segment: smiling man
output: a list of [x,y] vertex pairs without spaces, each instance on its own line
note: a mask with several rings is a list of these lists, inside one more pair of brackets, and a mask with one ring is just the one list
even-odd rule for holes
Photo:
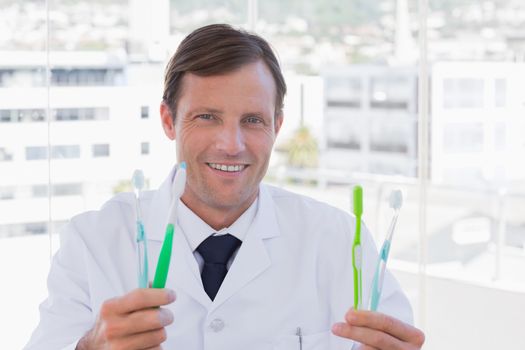
[[[137,288],[134,197],[130,194],[122,194],[109,201],[100,211],[85,213],[73,218],[62,234],[63,242],[53,261],[48,281],[49,296],[41,306],[41,321],[26,349],[160,349],[223,350],[240,349],[261,350],[272,349],[329,350],[357,348],[363,349],[420,349],[424,340],[423,333],[411,325],[412,313],[408,301],[391,275],[386,276],[379,312],[351,310],[353,285],[350,251],[356,219],[349,214],[311,199],[260,183],[267,170],[273,145],[283,121],[282,108],[286,87],[277,59],[268,44],[261,37],[223,25],[211,25],[196,30],[183,40],[166,69],[164,96],[160,108],[163,129],[168,138],[176,141],[177,159],[187,163],[187,181],[176,226],[171,265],[166,289]],[[174,170],[159,190],[145,193],[141,200],[151,262],[156,262],[161,247],[163,227],[167,216]],[[364,253],[363,281],[366,301],[377,255],[373,241],[365,228],[362,238]],[[150,276],[156,267],[150,262]]]
[[[218,75],[202,76],[192,70],[185,75],[176,95],[181,95],[176,99],[167,97],[169,92],[161,106],[162,121],[165,133],[171,139],[176,141],[178,159],[186,161],[189,175],[183,201],[196,214],[208,224],[217,230],[231,225],[255,200],[259,191],[259,185],[266,172],[274,142],[283,120],[281,105],[277,106],[277,91],[275,82],[269,69],[262,59],[254,60],[237,67],[221,67],[221,51],[213,55],[217,62],[203,62],[204,67],[215,67]],[[177,54],[168,67],[166,80],[179,67]],[[224,59],[229,60],[227,54],[235,53],[235,47],[228,47]],[[226,74],[220,70],[233,70]]]

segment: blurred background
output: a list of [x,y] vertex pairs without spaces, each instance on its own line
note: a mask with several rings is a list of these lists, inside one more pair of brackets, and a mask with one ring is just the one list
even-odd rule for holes
[[38,305],[46,296],[46,278],[52,254],[60,247],[58,231],[74,214],[96,209],[116,192],[131,190],[130,179],[135,168],[143,168],[149,189],[157,188],[175,162],[175,146],[164,137],[159,118],[164,66],[182,39],[193,29],[209,23],[224,22],[256,32],[266,38],[278,52],[289,88],[285,103],[285,121],[273,155],[266,181],[311,196],[349,211],[351,186],[362,183],[365,193],[364,217],[378,244],[382,242],[392,213],[387,202],[391,190],[400,188],[405,196],[389,265],[412,301],[417,325],[427,333],[426,349],[525,349],[525,204],[525,3],[520,0],[262,0],[53,0],[0,0],[0,274],[3,280],[0,295],[0,349],[19,349],[25,344],[38,321]]

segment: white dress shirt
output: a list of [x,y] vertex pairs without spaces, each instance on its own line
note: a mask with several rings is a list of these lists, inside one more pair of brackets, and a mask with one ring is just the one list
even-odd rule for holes
[[[199,266],[199,270],[201,273],[204,265],[204,260],[201,255],[197,250],[198,247],[204,240],[213,235],[217,236],[230,234],[238,239],[242,242],[257,212],[258,204],[258,196],[246,211],[230,226],[217,231],[211,227],[190,209],[179,199],[179,214],[177,222],[181,229]],[[239,248],[237,248],[232,255],[227,264],[227,269],[229,269],[234,260]]]

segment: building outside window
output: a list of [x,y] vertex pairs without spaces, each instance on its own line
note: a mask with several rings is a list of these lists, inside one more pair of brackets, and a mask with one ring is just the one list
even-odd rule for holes
[[109,157],[110,153],[110,145],[108,144],[95,144],[93,145],[92,146],[92,156],[95,158],[105,157]]
[[[164,137],[157,118],[150,118],[149,101],[160,101],[163,69],[177,42],[197,26],[223,21],[263,35],[276,49],[288,84],[284,124],[276,141],[285,143],[299,126],[309,127],[319,144],[319,168],[304,170],[299,177],[290,176],[280,151],[273,154],[266,181],[310,195],[349,211],[349,187],[361,182],[366,192],[366,222],[378,245],[389,225],[388,195],[393,188],[401,188],[406,195],[392,249],[388,268],[399,278],[414,307],[417,325],[425,325],[427,340],[424,349],[525,349],[522,327],[525,316],[519,312],[525,293],[525,218],[525,163],[520,161],[525,151],[525,63],[525,2],[518,0],[423,0],[349,1],[327,0],[291,1],[287,0],[163,1],[55,1],[51,2],[4,0],[0,2],[0,212],[10,215],[0,215],[0,264],[19,267],[5,271],[5,280],[17,280],[19,275],[28,276],[23,303],[18,303],[19,289],[7,287],[0,303],[0,319],[10,330],[0,338],[0,349],[21,349],[38,319],[37,308],[46,292],[45,283],[50,257],[60,245],[58,234],[61,226],[80,211],[96,210],[117,191],[128,190],[132,170],[142,166],[152,190],[158,186],[173,164],[156,160],[174,158],[173,143],[156,141]],[[426,143],[420,143],[419,127],[426,121],[431,132]],[[467,311],[481,308],[486,318]],[[20,251],[32,251],[29,263]],[[428,24],[427,33],[421,33],[420,22]],[[427,78],[431,87],[425,91],[423,81]],[[419,76],[426,66],[429,77]],[[302,84],[313,79],[320,84]],[[9,315],[24,314],[19,320]]]

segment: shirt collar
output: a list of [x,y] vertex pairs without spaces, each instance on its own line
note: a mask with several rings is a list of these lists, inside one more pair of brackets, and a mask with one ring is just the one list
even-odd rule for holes
[[200,244],[207,238],[212,235],[222,235],[228,233],[236,237],[242,242],[244,239],[248,230],[258,211],[259,195],[256,199],[244,213],[230,226],[217,231],[211,227],[190,209],[179,199],[179,208],[178,223],[188,242],[192,251],[195,251]]

